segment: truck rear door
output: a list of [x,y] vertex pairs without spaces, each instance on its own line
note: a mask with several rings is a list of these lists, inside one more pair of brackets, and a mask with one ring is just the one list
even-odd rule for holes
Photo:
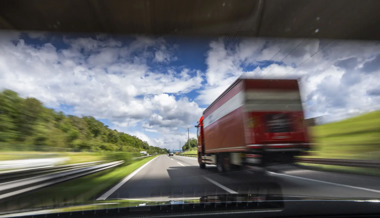
[[273,144],[269,146],[292,147],[292,143],[306,142],[307,138],[306,128],[303,121],[304,120],[301,100],[300,95],[298,90],[262,90],[248,90],[245,95],[245,106],[249,122],[255,122],[248,125],[250,133],[250,143],[255,144]]

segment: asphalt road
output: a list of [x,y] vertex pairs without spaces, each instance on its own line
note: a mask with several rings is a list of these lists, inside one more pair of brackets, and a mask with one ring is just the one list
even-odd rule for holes
[[215,166],[209,165],[203,170],[199,168],[196,158],[177,156],[170,157],[166,156],[159,156],[148,164],[126,182],[109,195],[106,199],[136,199],[155,200],[162,201],[167,200],[198,199],[202,196],[220,194],[253,194],[266,192],[277,194],[281,194],[285,197],[292,196],[332,198],[338,197],[347,198],[380,198],[380,179],[376,177],[318,171],[287,165],[273,167],[265,174],[256,170],[245,168],[225,173],[218,173]]

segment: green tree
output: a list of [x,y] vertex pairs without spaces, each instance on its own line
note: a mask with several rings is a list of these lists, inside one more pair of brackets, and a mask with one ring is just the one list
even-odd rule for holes
[[152,154],[157,153],[166,153],[167,150],[157,147],[151,146],[146,142],[134,136],[114,130],[110,129],[101,122],[90,116],[79,117],[75,116],[67,116],[61,112],[57,112],[52,109],[44,107],[42,103],[34,98],[28,98],[24,99],[18,96],[16,92],[9,90],[4,90],[0,95],[0,142],[4,145],[16,148],[12,145],[20,145],[20,149],[30,149],[45,150],[57,149],[62,150],[69,149],[77,151],[85,150],[88,151],[98,151],[102,150],[111,151],[120,151],[137,152],[143,150],[147,151]]
[[84,118],[83,116],[83,120],[87,122],[88,128],[93,135],[93,137],[98,137],[102,132],[102,130],[106,127],[101,122],[97,120],[93,117],[89,116],[85,116]]
[[197,143],[198,145],[197,139],[193,138],[189,139],[182,147],[182,151],[192,150],[197,148]]
[[13,121],[13,119],[5,114],[0,114],[0,141],[7,142],[12,141],[18,137],[16,126]]
[[0,141],[7,142],[15,140],[18,136],[17,121],[19,114],[19,107],[20,103],[22,100],[17,94],[17,93],[10,90],[4,90],[0,95]]
[[27,98],[21,102],[20,107],[20,111],[19,109],[20,114],[17,121],[21,139],[25,139],[27,136],[31,136],[33,133],[35,129],[35,124],[36,122],[43,110],[43,107],[41,102],[34,98]]

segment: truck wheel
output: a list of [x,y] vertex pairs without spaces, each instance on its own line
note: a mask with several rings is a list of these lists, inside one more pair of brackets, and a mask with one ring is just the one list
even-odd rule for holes
[[206,164],[202,162],[202,157],[201,153],[198,153],[198,160],[199,166],[201,169],[205,169],[206,168]]
[[217,168],[219,172],[225,172],[230,171],[231,167],[229,155],[227,154],[219,154],[217,158]]
[[222,155],[218,155],[217,158],[217,168],[218,172],[224,172],[223,159]]
[[223,163],[224,171],[227,172],[231,170],[231,163],[230,156],[229,154],[225,154],[224,156],[223,154]]

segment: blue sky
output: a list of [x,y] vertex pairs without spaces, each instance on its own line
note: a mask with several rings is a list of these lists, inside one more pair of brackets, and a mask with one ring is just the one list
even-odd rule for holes
[[17,92],[23,97],[36,97],[46,106],[65,113],[80,116],[93,116],[110,127],[138,137],[155,146],[177,149],[187,140],[187,128],[190,128],[191,137],[195,137],[196,130],[194,126],[205,108],[232,83],[240,76],[260,78],[299,78],[306,117],[322,117],[324,121],[338,120],[361,113],[379,109],[380,101],[379,89],[380,69],[380,46],[379,42],[347,41],[327,41],[299,39],[227,38],[162,37],[93,35],[67,35],[36,32],[23,33],[15,32],[0,32],[0,89],[11,89]]

